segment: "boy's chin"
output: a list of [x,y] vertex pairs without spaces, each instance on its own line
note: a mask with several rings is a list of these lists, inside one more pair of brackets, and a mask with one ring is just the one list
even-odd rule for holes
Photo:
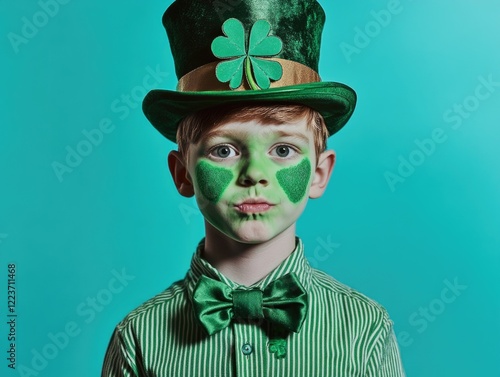
[[284,229],[280,230],[272,230],[264,224],[256,222],[257,223],[248,223],[240,226],[236,229],[231,227],[219,229],[216,229],[217,233],[222,237],[231,239],[237,242],[247,244],[258,244],[267,242],[271,240],[280,234],[284,231]]
[[267,242],[276,236],[276,234],[273,234],[269,229],[265,229],[260,227],[245,227],[245,229],[240,229],[230,234],[225,234],[225,236],[229,237],[238,242],[248,244],[255,244]]

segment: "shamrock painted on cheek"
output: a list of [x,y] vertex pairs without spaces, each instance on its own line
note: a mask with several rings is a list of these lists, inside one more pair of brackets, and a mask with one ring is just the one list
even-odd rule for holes
[[[214,166],[205,161],[201,161],[195,168],[195,172],[198,184],[202,194],[206,199],[213,203],[217,203],[224,192],[227,188],[234,177],[233,172],[229,169]],[[276,176],[278,182],[290,201],[295,204],[301,201],[306,193],[311,172],[311,164],[309,158],[304,158],[300,163],[294,166],[278,170]]]
[[275,61],[259,58],[275,56],[281,52],[283,45],[281,39],[275,36],[269,36],[271,27],[268,21],[264,20],[259,20],[255,22],[251,29],[248,44],[248,51],[246,46],[244,25],[239,20],[232,18],[224,22],[222,29],[226,37],[219,36],[213,40],[211,47],[213,53],[217,58],[224,59],[230,59],[218,64],[216,68],[216,76],[219,81],[224,82],[229,82],[230,89],[236,89],[242,84],[243,70],[247,81],[252,90],[263,89],[268,89],[270,86],[270,80],[279,80],[282,76],[283,72],[281,64]]
[[290,201],[295,204],[301,201],[306,193],[311,173],[311,164],[309,158],[304,158],[298,165],[282,169],[276,173],[276,177],[280,185],[283,189]]
[[233,174],[231,170],[220,167],[216,167],[205,161],[201,161],[195,168],[195,172],[198,184],[202,194],[208,200],[213,203],[217,203],[233,178]]

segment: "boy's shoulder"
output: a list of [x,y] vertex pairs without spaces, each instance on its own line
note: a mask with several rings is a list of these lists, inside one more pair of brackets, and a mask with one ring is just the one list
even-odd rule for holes
[[170,286],[161,292],[144,302],[127,314],[117,326],[120,329],[132,323],[139,323],[154,313],[160,312],[164,312],[166,313],[173,309],[181,307],[185,304],[185,288],[184,279],[182,279],[172,283]]
[[389,316],[387,311],[381,304],[349,286],[340,282],[325,272],[311,267],[312,272],[311,287],[312,290],[316,290],[319,294],[329,296],[339,305],[356,305],[356,306],[372,312],[377,313],[386,320],[389,320]]

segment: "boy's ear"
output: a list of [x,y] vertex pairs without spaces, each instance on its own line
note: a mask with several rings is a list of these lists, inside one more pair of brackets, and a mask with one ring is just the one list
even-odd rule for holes
[[329,181],[333,168],[335,161],[335,152],[331,150],[326,150],[319,156],[312,183],[310,188],[309,195],[310,199],[315,199],[321,197],[325,190]]
[[187,170],[186,165],[184,160],[178,151],[171,151],[168,156],[168,163],[169,169],[177,189],[179,193],[183,196],[188,197],[192,197],[194,194],[194,188],[191,179]]

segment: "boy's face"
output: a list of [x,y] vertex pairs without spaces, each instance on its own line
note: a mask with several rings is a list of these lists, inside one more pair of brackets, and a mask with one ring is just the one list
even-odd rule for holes
[[317,173],[313,131],[308,128],[304,118],[293,123],[263,125],[257,121],[231,122],[220,125],[203,136],[199,143],[189,147],[186,169],[186,181],[191,184],[199,207],[206,220],[215,228],[230,238],[242,243],[262,243],[275,237],[295,223],[305,207],[311,186]]

